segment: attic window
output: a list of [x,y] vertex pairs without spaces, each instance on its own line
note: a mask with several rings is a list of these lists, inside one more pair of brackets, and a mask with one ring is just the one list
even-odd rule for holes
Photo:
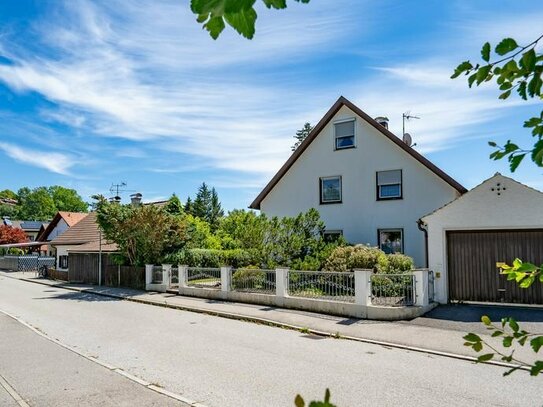
[[351,148],[355,148],[355,119],[350,119],[343,121],[334,123],[335,139],[335,149],[337,150]]

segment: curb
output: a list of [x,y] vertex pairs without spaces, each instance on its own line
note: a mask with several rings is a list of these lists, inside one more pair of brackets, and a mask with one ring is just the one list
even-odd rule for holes
[[[187,398],[174,392],[171,392],[135,376],[119,368],[113,366],[101,361],[94,357],[85,354],[68,345],[63,343],[57,339],[53,339],[23,320],[5,311],[0,310],[1,313],[13,319],[35,333],[51,342],[80,356],[109,370],[122,376],[127,379],[136,383],[150,390],[185,403],[191,406],[198,407],[208,407],[201,403]],[[52,286],[44,283],[39,284]],[[28,282],[30,280],[23,280]]]
[[[66,286],[62,283],[49,284],[44,281],[39,281],[23,278],[18,278],[5,275],[6,277],[22,281],[43,285],[57,287],[72,291],[83,293],[87,293],[137,303],[162,307],[203,314],[236,320],[262,324],[275,327],[299,331],[325,337],[349,340],[364,343],[405,350],[461,360],[477,363],[508,368],[519,368],[519,370],[531,371],[528,367],[492,360],[484,362],[478,362],[476,357],[408,345],[365,338],[344,335],[328,332],[290,324],[267,319],[222,311],[216,311],[200,308],[169,304],[165,301],[162,303],[152,301],[120,296],[115,294],[95,292],[91,289],[70,287]],[[199,404],[191,404],[200,407],[204,407]]]

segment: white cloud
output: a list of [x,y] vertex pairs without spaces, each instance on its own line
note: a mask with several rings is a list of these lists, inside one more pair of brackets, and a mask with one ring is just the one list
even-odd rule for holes
[[17,161],[37,167],[45,169],[52,172],[64,175],[69,175],[68,171],[76,162],[70,157],[64,154],[55,152],[41,151],[27,148],[23,148],[9,143],[0,143],[0,149],[4,151],[8,156]]

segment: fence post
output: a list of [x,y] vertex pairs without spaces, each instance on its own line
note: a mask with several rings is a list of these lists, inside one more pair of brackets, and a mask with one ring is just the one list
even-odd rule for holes
[[276,296],[282,298],[287,297],[288,295],[288,277],[289,269],[287,268],[277,268],[275,269],[276,275]]
[[146,264],[145,267],[145,277],[146,291],[148,288],[148,284],[149,286],[152,282],[152,277],[154,264]]
[[220,268],[221,284],[221,291],[226,292],[230,291],[231,289],[231,273],[232,267],[228,266],[223,266]]
[[355,303],[360,305],[367,306],[371,306],[371,276],[373,271],[369,269],[354,269],[355,279]]
[[428,275],[429,269],[420,269],[418,270],[414,270],[413,273],[415,277],[415,296],[416,294],[415,305],[418,306],[425,306],[429,305],[428,279]]
[[188,265],[183,265],[179,264],[178,267],[178,276],[179,288],[185,287],[187,286],[188,270]]
[[170,285],[170,280],[172,264],[162,264],[162,284],[165,285]]

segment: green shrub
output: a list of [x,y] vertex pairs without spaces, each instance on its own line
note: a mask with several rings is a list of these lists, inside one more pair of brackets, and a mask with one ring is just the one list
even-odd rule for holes
[[163,260],[167,263],[176,264],[185,264],[194,267],[209,267],[216,268],[227,265],[236,268],[244,267],[249,265],[258,263],[257,253],[250,250],[235,249],[231,250],[203,249],[186,249],[168,256]]
[[235,288],[241,288],[252,289],[261,288],[264,286],[266,279],[266,272],[261,270],[254,269],[253,267],[248,267],[243,269],[239,269],[233,273],[232,278],[232,283]]
[[13,247],[8,249],[8,254],[13,255],[21,256],[25,254],[24,250],[23,250],[19,248],[15,248]]
[[412,270],[414,267],[414,262],[412,258],[403,254],[397,253],[395,254],[390,254],[386,255],[388,260],[388,266],[384,272],[391,274],[397,274],[402,273],[406,271]]
[[324,269],[330,271],[337,271],[341,272],[350,271],[357,268],[362,269],[372,269],[378,272],[387,270],[388,264],[388,259],[384,252],[378,248],[365,245],[358,245],[354,246],[339,247],[333,250],[329,257],[325,262]]

